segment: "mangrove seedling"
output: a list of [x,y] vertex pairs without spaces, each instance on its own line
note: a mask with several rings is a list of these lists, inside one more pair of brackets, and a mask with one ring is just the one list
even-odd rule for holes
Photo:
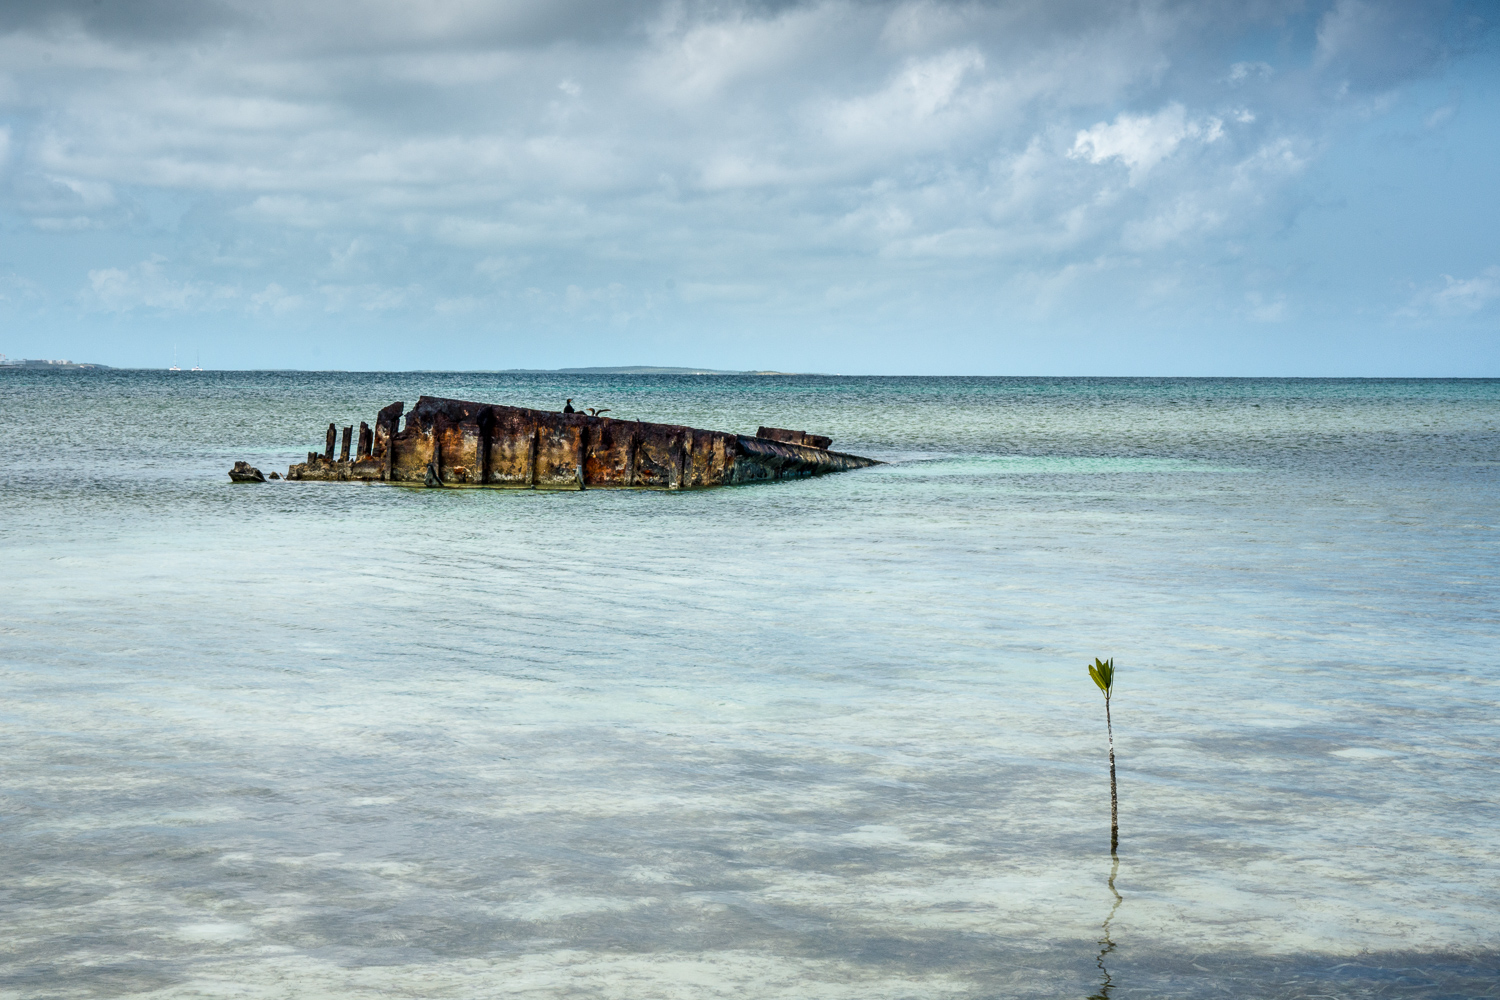
[[1094,663],[1088,666],[1089,675],[1104,695],[1108,741],[1111,801],[1111,855],[1118,855],[1118,803],[1115,758],[1113,743],[1110,707],[1114,677],[1113,659],[1102,661],[1096,657]]

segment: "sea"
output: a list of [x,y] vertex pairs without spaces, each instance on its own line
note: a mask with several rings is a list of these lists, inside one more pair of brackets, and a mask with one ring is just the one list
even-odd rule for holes
[[[0,990],[5,998],[775,998],[1482,997],[1500,989],[1500,380],[1125,379],[20,370],[0,372]],[[565,399],[621,417],[751,433],[761,424],[807,430],[886,465],[826,477],[696,491],[426,489],[380,484],[228,481],[235,460],[282,473],[340,428],[423,394],[561,410]],[[1105,701],[1084,668],[1113,658],[1120,850],[1112,857]]]

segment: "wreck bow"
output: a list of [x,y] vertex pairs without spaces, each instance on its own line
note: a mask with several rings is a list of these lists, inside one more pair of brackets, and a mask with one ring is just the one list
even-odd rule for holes
[[573,413],[563,413],[423,396],[405,417],[405,428],[398,430],[405,404],[396,402],[378,412],[374,427],[361,423],[354,457],[349,456],[354,427],[344,427],[339,455],[333,456],[339,437],[337,425],[329,424],[323,453],[308,452],[307,461],[290,467],[288,480],[377,481],[434,485],[556,489],[619,488],[688,489],[812,476],[878,465],[876,460],[830,451],[831,438],[762,426],[755,436]]

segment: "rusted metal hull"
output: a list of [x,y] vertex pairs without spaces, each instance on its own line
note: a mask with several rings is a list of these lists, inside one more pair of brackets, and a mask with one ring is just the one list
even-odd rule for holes
[[[406,418],[405,429],[397,430],[405,404],[395,403],[379,412],[373,430],[361,423],[356,457],[348,458],[352,428],[345,428],[340,458],[334,460],[337,426],[329,425],[323,453],[309,452],[307,461],[290,467],[288,480],[375,481],[442,486],[576,490],[594,488],[689,489],[820,475],[877,465],[878,461],[793,441],[667,425],[422,396]],[[803,435],[801,439],[822,442],[829,439]],[[788,437],[802,432],[778,432]]]

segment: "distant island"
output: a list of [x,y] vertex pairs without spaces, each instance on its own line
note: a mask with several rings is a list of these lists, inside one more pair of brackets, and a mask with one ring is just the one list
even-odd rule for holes
[[496,374],[569,374],[592,375],[634,374],[701,375],[785,375],[794,373],[766,370],[752,370],[744,371],[681,367],[647,366],[615,366],[611,367],[586,367],[545,370],[539,369],[512,369],[498,370]]
[[76,362],[69,360],[21,359],[11,359],[0,354],[0,370],[35,369],[39,368],[64,369],[107,369],[111,366],[96,363]]
[[[735,376],[770,376],[803,374],[770,370],[724,370],[690,367],[648,366],[601,366],[552,369],[517,369],[487,370],[492,374],[594,375],[712,375]],[[95,363],[66,360],[24,359],[12,359],[0,353],[0,372],[31,369],[110,370],[111,366]]]

